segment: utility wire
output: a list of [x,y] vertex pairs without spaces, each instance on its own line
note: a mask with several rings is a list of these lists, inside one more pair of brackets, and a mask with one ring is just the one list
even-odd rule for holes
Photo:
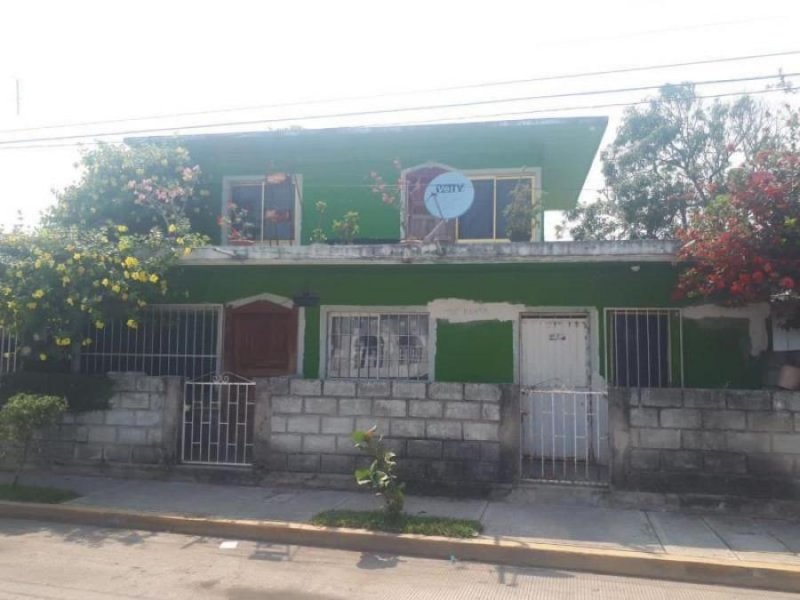
[[[598,109],[639,106],[649,104],[651,100],[642,100],[633,102],[609,103],[575,106],[565,106],[518,111],[457,116],[453,117],[441,117],[433,119],[401,122],[381,123],[375,123],[358,126],[361,127],[387,127],[408,126],[432,124],[443,124],[456,121],[479,120],[490,118],[499,118],[565,111],[593,110]],[[31,149],[73,148],[91,146],[106,143],[116,143],[112,141],[88,140],[82,142],[60,143],[51,144],[47,143],[37,144],[0,146],[0,151]],[[749,91],[745,90],[718,94],[696,96],[697,99],[716,99],[726,97],[763,94],[780,92],[786,93],[784,89],[778,88],[771,88],[762,90]],[[234,135],[239,132],[230,132]]]
[[163,113],[123,118],[67,123],[0,130],[0,134],[16,133],[56,129],[102,125],[140,121],[155,120],[268,109],[325,104],[339,102],[365,100],[423,94],[458,91],[541,82],[573,79],[648,71],[744,61],[795,55],[800,54],[800,50],[787,51],[690,61],[658,64],[646,66],[630,67],[516,79],[487,82],[377,94],[255,105],[185,112]]
[[[614,94],[655,90],[661,88],[664,84],[585,91],[556,93],[539,95],[450,103],[445,104],[387,108],[361,111],[350,111],[334,113],[323,113],[285,117],[216,123],[195,124],[191,125],[76,134],[72,134],[48,137],[23,138],[14,140],[0,140],[0,146],[8,146],[16,144],[32,142],[45,142],[103,137],[148,134],[200,129],[268,124],[273,123],[293,122],[350,117],[359,117],[383,114],[391,114],[498,104],[536,100]],[[715,85],[775,79],[781,76],[785,77],[800,76],[800,71],[782,74],[766,75],[687,82],[696,85]]]

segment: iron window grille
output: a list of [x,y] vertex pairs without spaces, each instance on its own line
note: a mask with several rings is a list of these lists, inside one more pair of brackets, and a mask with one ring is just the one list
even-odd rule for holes
[[17,368],[17,335],[4,329],[0,328],[0,376],[10,373],[15,372]]
[[129,328],[123,320],[109,323],[102,329],[91,328],[86,334],[93,342],[81,350],[81,371],[88,374],[104,374],[110,372],[142,372],[152,376],[171,375],[196,378],[208,373],[219,373],[221,368],[222,318],[222,305],[156,305],[148,308],[136,329]]
[[327,377],[335,378],[427,380],[429,375],[428,355],[429,337],[429,315],[419,313],[333,313],[328,315]]
[[606,355],[606,377],[609,385],[620,387],[682,387],[684,383],[682,319],[680,309],[623,308],[605,309]]

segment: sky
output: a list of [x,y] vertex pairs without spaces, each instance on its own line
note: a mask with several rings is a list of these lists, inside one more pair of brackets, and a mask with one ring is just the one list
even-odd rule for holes
[[[123,132],[161,128],[166,133],[191,125],[269,120],[265,123],[183,131],[239,131],[292,126],[321,127],[537,117],[608,116],[611,122],[602,145],[611,141],[624,108],[596,105],[637,102],[656,92],[647,90],[333,118],[331,114],[627,88],[656,86],[669,82],[714,80],[800,72],[800,55],[619,74],[432,92],[424,90],[585,72],[800,50],[800,1],[628,0],[537,2],[494,0],[490,2],[439,1],[367,2],[350,0],[273,2],[148,1],[10,1],[0,6],[0,224],[14,224],[18,210],[30,224],[53,199],[52,190],[64,187],[79,176],[74,166],[80,151],[99,139],[118,140]],[[711,95],[763,90],[769,81],[698,85],[699,93]],[[592,202],[603,182],[596,161],[580,200]],[[551,239],[558,214],[548,216],[547,235]],[[136,120],[90,125],[84,123],[120,119]],[[44,139],[80,134],[85,139]],[[759,97],[779,101],[778,93]],[[175,113],[217,111],[186,116]]]

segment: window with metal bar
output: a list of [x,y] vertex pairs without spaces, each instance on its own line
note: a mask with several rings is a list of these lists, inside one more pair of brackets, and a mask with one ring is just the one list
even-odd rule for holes
[[0,376],[16,371],[17,363],[17,336],[10,331],[0,328]]
[[429,374],[428,362],[429,318],[425,313],[333,313],[328,316],[327,376],[333,378],[390,379],[427,379]]
[[143,372],[149,375],[176,375],[193,379],[209,373],[215,373],[220,371],[222,307],[218,305],[159,305],[148,308],[136,329],[129,328],[122,320],[109,323],[102,329],[91,328],[87,335],[93,342],[81,350],[81,371],[90,374],[100,374],[110,372]]
[[625,308],[627,309],[606,309],[606,372],[609,385],[621,387],[667,387],[683,385],[683,352],[681,318],[679,309]]

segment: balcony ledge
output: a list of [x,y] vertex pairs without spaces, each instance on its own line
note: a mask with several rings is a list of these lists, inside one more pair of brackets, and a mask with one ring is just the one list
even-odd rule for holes
[[674,241],[648,240],[635,241],[549,242],[462,243],[446,244],[412,242],[392,244],[358,245],[338,245],[316,244],[296,246],[209,246],[196,249],[181,261],[184,266],[223,265],[345,265],[376,264],[445,264],[530,263],[643,262],[675,262],[678,243]]

